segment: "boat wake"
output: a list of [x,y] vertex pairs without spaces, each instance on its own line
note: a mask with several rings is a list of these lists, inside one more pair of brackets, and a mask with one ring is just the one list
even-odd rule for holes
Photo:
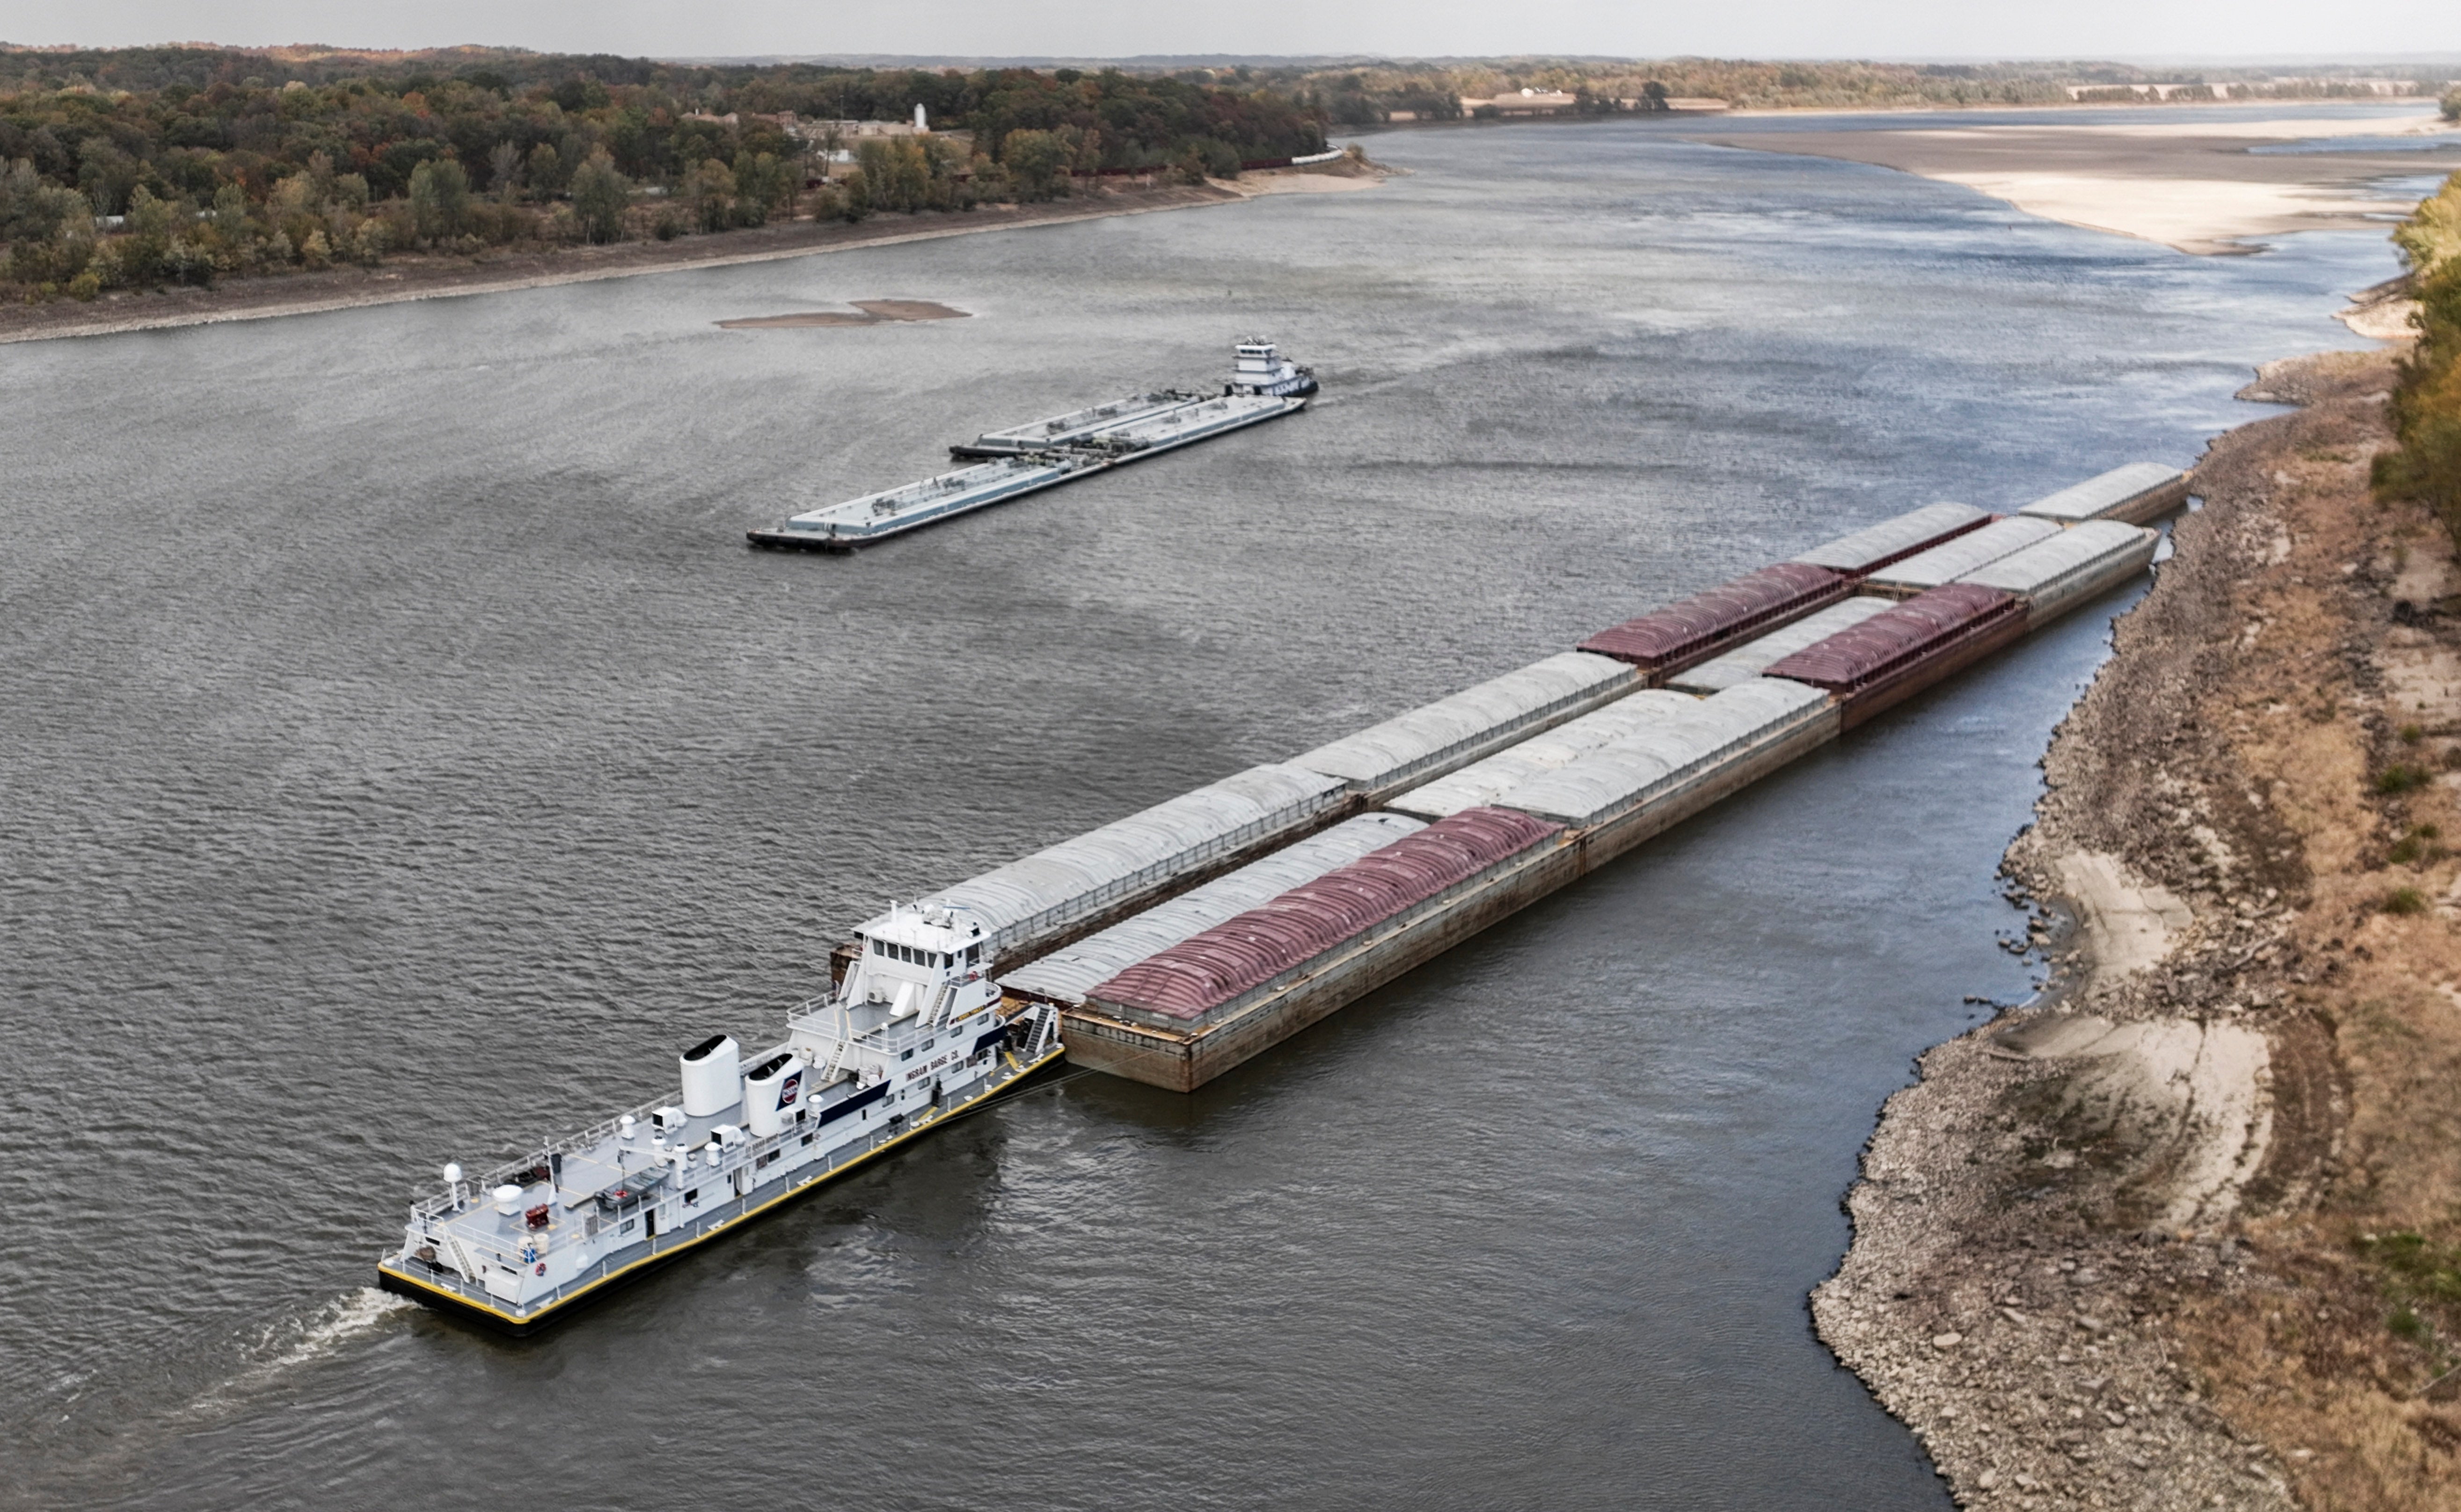
[[268,1331],[267,1347],[274,1347],[286,1333],[290,1335],[289,1345],[276,1356],[246,1374],[253,1375],[282,1373],[329,1354],[363,1336],[377,1331],[400,1314],[415,1311],[417,1304],[372,1287],[362,1287],[326,1303],[308,1317],[283,1329]]

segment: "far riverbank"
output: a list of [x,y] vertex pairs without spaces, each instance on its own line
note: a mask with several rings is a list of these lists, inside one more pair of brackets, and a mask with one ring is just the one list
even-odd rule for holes
[[847,250],[1112,217],[1234,203],[1267,194],[1374,187],[1380,175],[1271,171],[1200,184],[1091,189],[1069,199],[955,211],[879,216],[861,223],[802,221],[717,235],[560,249],[475,259],[419,254],[394,256],[377,268],[343,267],[274,277],[226,281],[212,287],[116,293],[91,303],[59,300],[45,304],[0,306],[0,344],[248,321],[432,299],[485,294],[671,271],[756,264]]

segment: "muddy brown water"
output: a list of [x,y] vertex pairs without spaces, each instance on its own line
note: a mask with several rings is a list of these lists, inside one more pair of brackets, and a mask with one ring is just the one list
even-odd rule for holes
[[[1255,202],[778,263],[0,351],[0,1503],[30,1506],[654,1505],[840,1498],[895,1506],[1944,1506],[1919,1450],[1808,1335],[1803,1297],[1840,1254],[1856,1149],[1914,1054],[2030,989],[1992,873],[2031,801],[2046,735],[2102,657],[2112,599],[1973,670],[1188,1097],[1086,1075],[975,1117],[530,1342],[495,1340],[366,1291],[374,1257],[446,1159],[480,1165],[667,1086],[678,1049],[719,1028],[752,1038],[824,978],[827,948],[879,905],[1555,650],[1642,607],[1932,498],[2005,506],[2126,458],[2191,461],[2258,359],[2349,341],[2328,312],[2393,266],[2372,235],[2316,234],[2262,258],[2209,260],[2022,218],[1967,192],[1854,164],[1713,149],[1639,123],[1390,136],[1375,153],[1417,171],[1364,194]],[[1243,334],[1273,335],[1327,385],[1312,413],[841,560],[750,552],[745,528],[929,472],[952,439],[1156,385],[1212,382]],[[746,334],[714,321],[898,294],[950,301],[972,320]]]

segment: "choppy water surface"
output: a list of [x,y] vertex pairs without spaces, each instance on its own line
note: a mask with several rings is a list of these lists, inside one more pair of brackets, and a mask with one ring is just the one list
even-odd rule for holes
[[[1991,874],[2033,798],[2044,738],[2104,650],[2109,604],[1859,734],[1188,1098],[1088,1075],[977,1117],[530,1343],[495,1340],[365,1293],[374,1257],[444,1159],[481,1163],[667,1085],[678,1048],[718,1028],[751,1039],[822,981],[827,946],[880,905],[1540,656],[1639,607],[1935,497],[2003,506],[2125,458],[2191,461],[2258,359],[2350,341],[2328,311],[2393,266],[2370,236],[2311,235],[2263,258],[2209,260],[2031,221],[1963,191],[1868,167],[1709,148],[1633,123],[1387,136],[1376,151],[1417,171],[1379,189],[312,318],[0,351],[0,1450],[8,1501],[159,1507],[748,1504],[1940,1507],[1922,1456],[1808,1335],[1802,1298],[1840,1253],[1856,1148],[1915,1053],[2026,988]],[[919,474],[950,440],[1152,382],[1208,379],[1244,331],[1273,333],[1328,382],[1314,413],[845,560],[751,553],[743,528]],[[919,327],[727,332],[712,322],[877,295],[945,299],[977,317]]]

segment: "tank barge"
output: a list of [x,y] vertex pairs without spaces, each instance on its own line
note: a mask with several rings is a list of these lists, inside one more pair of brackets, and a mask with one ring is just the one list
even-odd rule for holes
[[779,527],[748,531],[750,543],[763,548],[849,552],[934,523],[1303,410],[1318,387],[1312,371],[1282,359],[1273,342],[1250,341],[1237,344],[1231,376],[1218,395],[1164,390],[984,435],[950,448],[952,458],[975,464],[791,518]]

